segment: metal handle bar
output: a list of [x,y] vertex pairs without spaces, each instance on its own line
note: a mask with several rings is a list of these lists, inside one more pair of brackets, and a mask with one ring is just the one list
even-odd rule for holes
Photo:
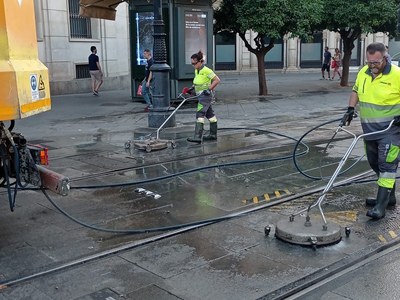
[[192,99],[197,97],[196,95],[194,96],[185,98],[183,95],[183,93],[182,93],[178,95],[178,98],[181,97],[184,99],[175,109],[165,120],[162,124],[157,130],[156,135],[156,139],[159,139],[159,135],[160,131],[163,127],[169,120],[178,110],[187,100]]
[[326,197],[326,195],[332,188],[333,184],[345,163],[359,140],[364,137],[386,132],[393,126],[394,120],[392,120],[388,126],[388,127],[382,130],[374,132],[362,134],[357,137],[355,134],[340,126],[336,129],[336,133],[341,130],[342,130],[353,136],[353,140],[350,146],[341,160],[338,166],[330,179],[328,183],[322,192],[322,194],[315,203],[302,210],[291,215],[291,220],[295,216],[307,211],[307,217],[309,217],[310,210],[316,206],[318,206],[319,211],[323,220],[325,227],[327,224],[326,219],[322,210],[321,204]]

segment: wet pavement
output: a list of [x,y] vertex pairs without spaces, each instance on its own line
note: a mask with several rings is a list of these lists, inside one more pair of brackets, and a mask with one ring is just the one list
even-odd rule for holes
[[[364,197],[376,194],[374,182],[338,187],[329,192],[323,206],[328,222],[351,227],[351,234],[336,244],[314,250],[278,240],[274,235],[274,224],[314,202],[352,141],[343,132],[331,139],[347,104],[350,87],[340,88],[337,82],[319,80],[319,72],[299,74],[272,73],[268,75],[269,96],[257,97],[257,74],[221,74],[221,83],[214,108],[219,119],[218,141],[196,145],[187,143],[185,139],[194,133],[194,105],[188,104],[176,113],[177,127],[163,130],[160,138],[174,138],[177,147],[148,152],[124,145],[137,137],[138,132],[150,131],[144,103],[132,101],[129,91],[103,92],[99,98],[88,94],[53,97],[52,111],[17,122],[16,131],[21,131],[31,143],[41,143],[49,148],[51,169],[70,177],[72,190],[66,198],[48,192],[49,197],[71,216],[91,226],[116,230],[131,230],[136,234],[119,234],[89,229],[72,221],[58,211],[39,190],[18,191],[16,211],[9,212],[6,192],[0,190],[0,249],[0,284],[0,299],[259,299],[273,299],[305,280],[331,272],[347,261],[355,260],[397,239],[399,209],[388,210],[386,219],[374,222],[365,216]],[[342,180],[370,170],[364,159],[362,145],[357,145],[345,168],[350,168],[337,179]],[[292,156],[296,142],[305,132],[329,121],[333,122],[317,128],[306,136],[295,152],[297,166],[307,177],[301,174],[294,165]],[[359,135],[360,127],[356,119],[350,128]],[[272,232],[267,237],[263,229],[272,224]],[[321,218],[316,209],[310,213],[312,218]],[[51,270],[50,274],[38,276],[32,274]],[[136,192],[138,188],[148,191],[148,195]]]

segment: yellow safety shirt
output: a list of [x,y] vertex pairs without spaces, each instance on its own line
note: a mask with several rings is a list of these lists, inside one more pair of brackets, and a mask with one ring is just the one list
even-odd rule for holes
[[200,70],[195,69],[195,76],[193,80],[193,83],[195,87],[195,91],[197,95],[208,89],[210,85],[212,80],[216,75],[213,70],[204,65],[200,69]]
[[[374,132],[385,129],[393,118],[400,115],[400,68],[394,65],[387,63],[382,73],[380,74],[374,79],[367,64],[359,72],[354,86],[352,90],[358,94],[359,102],[360,117],[361,123],[364,133]],[[390,131],[380,134],[365,137],[366,140],[375,140],[387,135],[399,132],[399,127],[393,126]]]

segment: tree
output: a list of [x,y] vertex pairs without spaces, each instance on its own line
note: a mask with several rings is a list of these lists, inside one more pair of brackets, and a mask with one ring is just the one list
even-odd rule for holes
[[346,0],[335,0],[335,2],[328,0],[324,0],[325,11],[323,20],[318,26],[314,28],[319,30],[328,29],[339,33],[343,42],[342,77],[340,84],[342,86],[348,86],[350,60],[354,46],[354,42],[360,37],[362,33],[369,33],[384,32],[391,36],[395,34],[397,21],[397,9],[399,4],[399,0],[354,0],[350,1]]
[[[243,41],[247,49],[257,56],[259,89],[259,95],[267,95],[268,93],[264,67],[265,55],[273,48],[276,39],[281,38],[290,33],[292,36],[309,37],[313,26],[320,21],[322,16],[323,0],[222,0],[220,6],[215,11],[214,17],[216,21],[214,28],[215,33],[223,31],[227,31],[238,34]],[[250,30],[254,31],[257,35],[254,39],[254,46],[246,37],[246,32]],[[269,43],[265,44],[266,39],[269,39]]]

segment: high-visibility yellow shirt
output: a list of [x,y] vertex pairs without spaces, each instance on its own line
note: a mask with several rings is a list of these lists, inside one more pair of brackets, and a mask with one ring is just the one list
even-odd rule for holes
[[195,69],[195,76],[193,80],[193,83],[195,87],[195,90],[196,94],[199,94],[205,90],[209,89],[210,83],[211,85],[212,80],[216,75],[213,70],[204,65],[203,65],[201,69],[199,70]]
[[[360,117],[361,123],[364,133],[374,132],[385,129],[393,118],[400,115],[400,68],[394,65],[387,63],[382,73],[380,74],[374,79],[367,64],[359,71],[353,90],[358,94]],[[399,132],[399,127],[394,126],[387,132],[365,137],[366,140],[375,140],[387,135]]]

